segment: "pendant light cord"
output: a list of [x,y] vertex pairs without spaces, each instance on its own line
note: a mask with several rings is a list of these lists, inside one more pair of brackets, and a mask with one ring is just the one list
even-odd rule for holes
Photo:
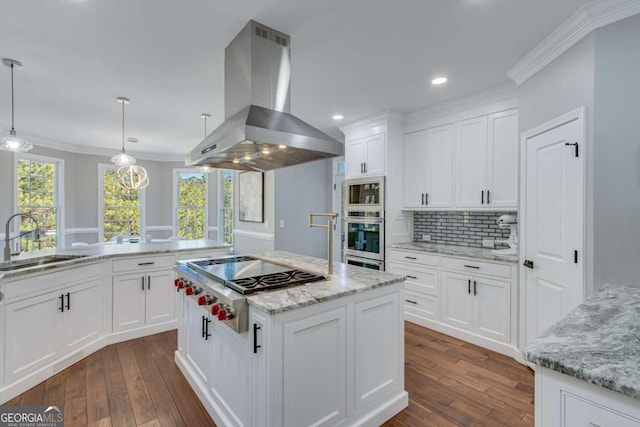
[[124,153],[125,149],[124,143],[125,141],[125,137],[124,139],[125,131],[125,102],[123,99],[122,104],[122,150]]
[[205,115],[204,120],[204,131],[205,129],[204,135],[206,139],[207,133],[207,118]]
[[11,127],[12,132],[15,132],[14,125],[14,65],[12,62],[11,67],[11,105],[12,125],[12,129]]

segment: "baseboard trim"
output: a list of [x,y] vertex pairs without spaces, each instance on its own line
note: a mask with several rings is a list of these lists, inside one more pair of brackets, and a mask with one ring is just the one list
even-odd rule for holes
[[368,414],[364,417],[354,422],[353,426],[366,427],[375,427],[381,425],[409,406],[409,396],[406,391],[402,391],[401,393],[389,399],[375,411]]

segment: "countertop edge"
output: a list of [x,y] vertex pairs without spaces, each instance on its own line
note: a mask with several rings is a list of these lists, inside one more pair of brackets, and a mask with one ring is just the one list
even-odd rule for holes
[[481,248],[464,246],[460,246],[437,244],[431,243],[434,247],[425,248],[420,246],[422,244],[430,244],[427,242],[408,242],[404,243],[388,244],[385,247],[392,249],[414,251],[470,258],[479,259],[494,262],[499,262],[507,264],[517,264],[519,260],[518,256],[491,254],[481,254],[470,252],[473,251],[490,250],[487,248]]

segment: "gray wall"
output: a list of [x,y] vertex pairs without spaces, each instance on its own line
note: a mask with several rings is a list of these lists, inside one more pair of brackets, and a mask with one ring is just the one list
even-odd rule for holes
[[593,175],[594,181],[594,247],[595,267],[594,276],[596,285],[603,283],[626,284],[640,286],[640,190],[640,111],[638,107],[640,96],[640,14],[597,30],[595,34],[595,80],[594,163]]
[[[330,159],[312,162],[275,171],[275,233],[275,249],[288,251],[327,259],[327,239],[326,229],[320,228],[309,228],[308,223],[308,213],[313,212],[330,212],[332,203],[330,187],[332,180],[332,163]],[[317,217],[316,222],[321,223],[327,221]],[[280,228],[280,221],[284,221],[284,228]]]
[[[583,106],[586,107],[587,134],[586,149],[588,171],[593,170],[592,160],[593,156],[594,92],[595,35],[592,33],[586,37],[564,54],[525,82],[518,88],[519,108],[519,126],[520,132],[525,132],[559,116]],[[594,288],[594,262],[593,181],[593,174],[587,173],[586,216],[586,256],[587,270],[586,279],[587,293],[590,294]],[[597,288],[602,284],[595,284]]]

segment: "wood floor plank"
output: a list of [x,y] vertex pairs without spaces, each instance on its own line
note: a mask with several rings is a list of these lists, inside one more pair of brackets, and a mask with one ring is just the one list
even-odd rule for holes
[[64,405],[65,399],[65,395],[67,371],[65,370],[46,380],[44,394],[42,400],[42,405],[55,406],[60,406]]
[[86,396],[86,369],[85,360],[81,360],[65,370],[66,372],[65,397],[65,401]]
[[43,397],[45,390],[45,383],[43,382],[28,390],[20,397],[18,405],[41,405]]
[[86,385],[87,407],[87,420],[89,424],[95,423],[110,416],[110,412],[103,364],[102,354],[94,353],[86,358]]
[[157,420],[157,415],[154,406],[134,355],[132,351],[130,341],[116,344],[130,400],[131,405],[135,420],[138,425],[146,423],[153,420]]
[[109,405],[110,418],[113,426],[128,426],[135,425],[135,420],[128,392],[117,349],[115,345],[110,345],[101,350],[102,359],[104,371],[109,373],[105,377],[105,383]]
[[88,423],[88,427],[113,427],[110,416],[106,418],[103,418],[99,420],[90,422]]
[[83,427],[87,426],[87,419],[86,396],[81,396],[79,397],[75,397],[65,400],[64,415],[64,423],[65,427]]

